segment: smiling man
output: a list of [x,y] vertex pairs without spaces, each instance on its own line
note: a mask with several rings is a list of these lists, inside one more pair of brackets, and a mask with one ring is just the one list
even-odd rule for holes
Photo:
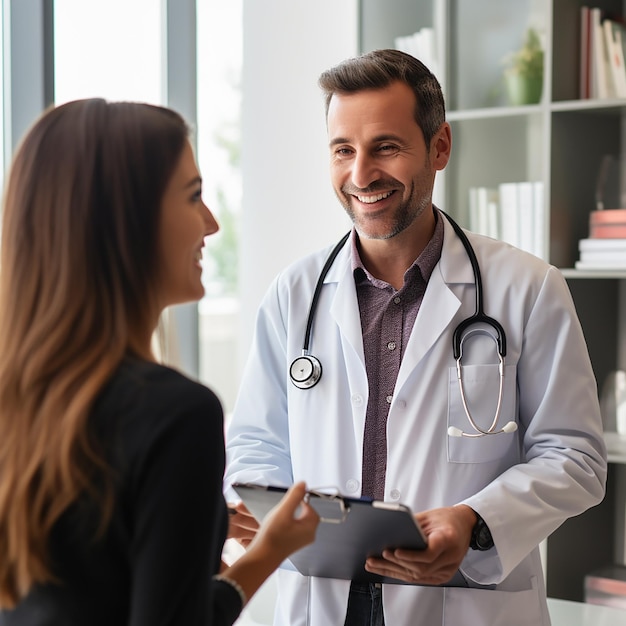
[[365,265],[378,278],[385,280],[399,289],[403,285],[405,271],[421,253],[432,236],[436,223],[432,205],[432,192],[436,171],[444,168],[450,155],[451,139],[449,124],[443,122],[427,146],[423,132],[414,119],[415,98],[410,87],[398,80],[385,88],[334,94],[328,104],[327,120],[331,154],[331,179],[338,198],[355,225],[359,250]]
[[[413,510],[429,542],[425,551],[388,550],[367,559],[359,582],[305,577],[287,567],[278,572],[277,626],[375,626],[434,625],[545,626],[550,624],[538,545],[565,520],[600,502],[605,492],[606,459],[596,386],[581,328],[564,278],[556,268],[505,243],[464,231],[431,202],[435,176],[450,160],[452,141],[439,82],[420,61],[397,50],[379,50],[344,62],[322,74],[319,83],[325,95],[332,185],[354,226],[349,238],[334,248],[336,255],[328,266],[329,248],[298,261],[277,276],[259,309],[254,342],[227,438],[227,486],[235,481],[285,485],[304,479],[311,487],[335,485],[342,494],[406,504]],[[231,534],[245,545],[255,531],[255,523],[240,502],[231,520]],[[318,291],[309,346],[309,309],[317,286]],[[380,575],[410,584],[380,584]]]

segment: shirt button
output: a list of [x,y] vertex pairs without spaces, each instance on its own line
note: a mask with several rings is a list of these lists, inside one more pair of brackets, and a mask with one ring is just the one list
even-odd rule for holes
[[351,397],[351,401],[354,406],[359,407],[363,405],[363,397],[359,394],[353,394]]
[[400,491],[397,489],[392,489],[390,493],[390,496],[392,500],[396,500],[396,501],[400,499],[401,495]]
[[396,304],[400,304],[401,300],[401,297],[397,296],[396,296],[393,301]]
[[350,480],[346,481],[345,487],[347,492],[352,493],[356,492],[359,488],[359,483],[360,482],[355,479],[348,479]]
[[396,343],[392,341],[389,341],[387,345],[388,350],[392,351],[395,350],[396,346]]
[[390,405],[393,399],[393,396],[391,395],[387,395],[386,398],[386,402]]

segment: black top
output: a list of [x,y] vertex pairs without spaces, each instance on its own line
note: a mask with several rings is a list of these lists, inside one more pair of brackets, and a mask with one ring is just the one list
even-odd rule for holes
[[214,393],[171,369],[151,363],[128,359],[122,364],[100,396],[89,421],[90,432],[102,449],[114,473],[115,506],[110,524],[100,538],[93,539],[99,519],[99,508],[85,496],[65,513],[54,528],[49,542],[52,568],[60,583],[36,586],[14,611],[0,613],[0,626],[102,626],[231,625],[241,612],[241,601],[236,591],[228,584],[210,580],[218,571],[228,523],[222,483],[225,460],[222,408]]

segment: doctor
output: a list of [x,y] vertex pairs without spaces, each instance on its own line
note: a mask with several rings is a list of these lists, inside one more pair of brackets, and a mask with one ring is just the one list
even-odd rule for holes
[[[559,271],[541,260],[501,242],[467,232],[465,243],[446,216],[431,204],[435,172],[445,169],[451,154],[451,133],[439,83],[422,63],[399,51],[381,50],[348,60],[322,74],[319,82],[325,94],[332,184],[354,227],[322,279],[309,332],[307,328],[314,289],[332,247],[294,263],[274,279],[259,310],[254,342],[227,438],[227,484],[238,481],[288,485],[303,479],[312,487],[334,485],[343,493],[405,503],[415,511],[430,543],[425,552],[389,551],[366,562],[368,571],[400,578],[418,585],[378,585],[305,577],[287,569],[279,570],[275,623],[286,626],[401,625],[549,625],[538,544],[567,519],[602,501],[605,486],[606,458],[595,382],[581,328],[566,284]],[[255,526],[241,504],[232,520],[232,534],[247,542]],[[456,328],[469,317],[473,321],[462,332],[452,353]],[[463,586],[445,587],[460,567]],[[482,277],[482,290],[470,258],[473,251]]]

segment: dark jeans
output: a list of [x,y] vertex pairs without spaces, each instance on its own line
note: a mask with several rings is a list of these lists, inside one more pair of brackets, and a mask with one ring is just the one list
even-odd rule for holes
[[351,584],[346,618],[343,626],[385,626],[382,601],[382,585],[379,583],[357,583],[353,581]]

